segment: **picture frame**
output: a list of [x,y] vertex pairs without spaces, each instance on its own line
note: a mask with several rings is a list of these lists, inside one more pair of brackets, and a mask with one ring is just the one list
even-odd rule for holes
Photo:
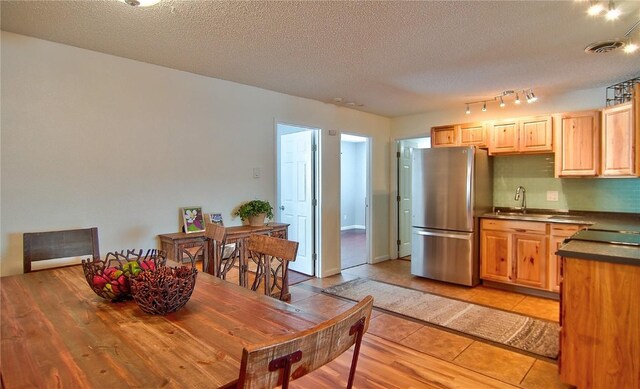
[[222,226],[224,226],[222,214],[220,213],[209,213],[208,216],[208,222]]
[[201,207],[192,206],[194,207],[184,207],[180,209],[182,217],[183,225],[183,229],[185,233],[193,233],[205,231],[205,225],[204,218]]

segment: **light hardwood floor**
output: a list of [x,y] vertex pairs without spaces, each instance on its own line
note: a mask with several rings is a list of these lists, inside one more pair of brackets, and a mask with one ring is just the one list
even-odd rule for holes
[[[564,388],[568,387],[560,382],[555,361],[527,355],[398,316],[374,310],[369,329],[363,343],[354,386],[360,388],[496,388],[500,387],[541,388]],[[545,319],[557,321],[559,310],[557,301],[479,286],[474,288],[463,287],[412,276],[410,272],[410,262],[403,260],[391,260],[375,265],[364,265],[344,270],[340,275],[321,279],[312,279],[291,287],[292,305],[330,317],[352,306],[352,302],[320,293],[322,289],[355,278],[364,277],[378,280]],[[319,370],[291,383],[293,388],[328,388],[345,387],[352,353],[348,352]]]

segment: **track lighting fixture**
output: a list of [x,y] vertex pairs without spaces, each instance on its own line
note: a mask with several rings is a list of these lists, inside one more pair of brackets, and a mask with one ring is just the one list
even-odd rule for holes
[[474,104],[478,104],[482,103],[482,107],[481,111],[486,113],[487,109],[487,103],[498,102],[500,108],[504,108],[506,105],[505,98],[515,95],[514,104],[520,104],[521,102],[519,97],[520,93],[527,97],[527,102],[530,103],[537,101],[537,98],[534,93],[532,88],[527,88],[529,89],[506,90],[495,96],[481,100],[474,101],[465,103],[466,107],[465,114],[471,114],[470,106]]
[[[639,48],[637,40],[632,42],[631,38],[631,34],[640,23],[639,19],[625,35],[623,39],[609,40],[600,42],[596,42],[586,47],[585,51],[589,53],[606,53],[621,48],[625,53],[630,54],[635,53]],[[597,16],[603,14],[604,10],[604,17],[609,21],[613,21],[618,19],[622,13],[621,9],[615,5],[614,0],[608,0],[606,10],[604,6],[604,1],[589,0],[589,6],[586,13],[591,16]]]
[[596,16],[600,14],[604,9],[603,5],[597,1],[590,1],[590,5],[587,11],[588,15],[592,16]]
[[608,9],[605,15],[606,19],[609,20],[614,20],[618,18],[620,16],[621,12],[615,5],[613,1],[609,1]]

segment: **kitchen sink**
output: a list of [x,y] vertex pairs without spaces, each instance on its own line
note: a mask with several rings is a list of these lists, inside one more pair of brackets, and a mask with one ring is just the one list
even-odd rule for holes
[[496,212],[492,213],[488,213],[483,216],[491,217],[524,220],[546,220],[556,215],[544,214],[527,213],[517,212]]

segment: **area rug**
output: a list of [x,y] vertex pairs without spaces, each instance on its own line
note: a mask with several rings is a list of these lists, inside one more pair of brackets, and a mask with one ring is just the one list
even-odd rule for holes
[[557,358],[559,346],[559,324],[530,317],[440,296],[416,290],[372,280],[359,278],[322,290],[326,293],[357,301],[368,295],[374,296],[374,307],[382,309],[479,338],[484,339],[548,358]]

